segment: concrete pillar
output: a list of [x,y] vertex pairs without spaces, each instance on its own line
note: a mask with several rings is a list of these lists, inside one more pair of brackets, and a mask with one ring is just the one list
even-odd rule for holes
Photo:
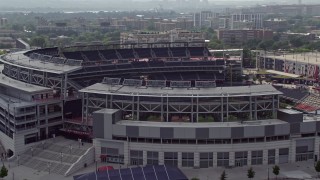
[[178,152],[178,166],[179,168],[182,167],[182,152]]
[[164,152],[160,151],[159,154],[159,165],[164,165]]
[[101,153],[101,143],[99,141],[95,140],[93,140],[93,144],[95,148],[95,160],[99,162],[101,161],[100,157]]
[[199,168],[200,166],[200,153],[199,152],[195,152],[194,155],[194,166],[195,168]]
[[147,151],[143,151],[143,166],[146,166],[147,164]]
[[319,154],[320,150],[319,149],[320,143],[320,139],[317,135],[315,138],[314,151],[314,155],[317,155],[317,160],[319,160]]
[[251,151],[248,151],[247,156],[247,164],[249,167],[252,163],[251,160],[252,158],[252,156],[251,153],[252,155]]
[[217,167],[217,152],[213,152],[213,167]]
[[268,150],[266,149],[264,150],[263,151],[263,165],[267,165],[268,163]]
[[275,149],[275,164],[279,164],[279,149],[277,149],[279,148]]
[[45,128],[46,132],[46,137],[49,138],[48,135],[49,137],[49,132],[48,127]]
[[290,144],[289,151],[289,157],[288,162],[291,163],[295,162],[296,160],[296,140],[294,139],[292,139]]
[[129,158],[129,143],[128,142],[124,142],[124,165],[126,166],[130,165]]
[[235,166],[235,152],[229,152],[229,166]]

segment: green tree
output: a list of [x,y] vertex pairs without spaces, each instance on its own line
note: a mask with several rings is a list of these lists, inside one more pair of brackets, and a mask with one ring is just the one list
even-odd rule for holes
[[294,36],[290,38],[290,44],[294,47],[300,47],[308,43],[300,37],[299,37]]
[[198,178],[194,177],[190,180],[201,180]]
[[225,171],[223,171],[220,177],[220,180],[226,180],[227,179],[227,175]]
[[255,171],[251,168],[253,167],[250,167],[247,172],[247,177],[250,179],[254,178],[255,175]]
[[33,46],[42,47],[42,48],[46,46],[46,38],[43,36],[36,36],[32,38],[30,42],[31,46]]
[[0,51],[0,55],[2,55],[6,53],[5,51],[1,50]]
[[7,176],[8,174],[8,172],[7,168],[3,165],[0,172],[0,177],[2,178]]
[[320,167],[320,161],[317,161],[316,166],[315,164],[315,169],[317,173],[318,178],[319,177]]
[[276,176],[276,180],[278,175],[279,175],[280,171],[280,167],[277,165],[276,164],[273,168],[273,174]]

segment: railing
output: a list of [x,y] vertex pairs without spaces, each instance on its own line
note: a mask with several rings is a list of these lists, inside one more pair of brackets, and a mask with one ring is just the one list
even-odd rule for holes
[[94,163],[95,156],[94,152],[94,148],[93,146],[91,147],[81,156],[80,157],[76,162],[71,165],[69,169],[68,169],[64,175],[67,176],[74,173],[75,172],[83,168],[85,164],[88,165]]

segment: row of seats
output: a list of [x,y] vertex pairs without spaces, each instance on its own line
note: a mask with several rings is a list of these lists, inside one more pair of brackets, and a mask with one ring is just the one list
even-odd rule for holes
[[296,109],[304,111],[309,112],[315,111],[320,109],[320,97],[318,95],[310,94],[307,96],[298,103],[295,107]]
[[199,57],[210,56],[208,49],[204,47],[177,47],[175,48],[146,48],[124,49],[117,49],[97,50],[85,51],[67,52],[63,52],[64,56],[69,59],[74,59],[88,61],[97,61],[115,59],[134,59],[141,58],[139,59],[156,57],[161,58],[166,58],[171,57],[175,58],[188,57]]
[[281,86],[274,86],[275,88],[283,93],[283,97],[284,96],[288,98],[293,99],[297,101],[298,101],[305,97],[305,96],[309,93],[303,90],[298,89],[286,88],[285,88]]
[[118,64],[114,64],[95,66],[90,66],[84,67],[83,71],[79,71],[76,73],[89,72],[95,72],[112,70],[119,69],[117,70],[128,69],[135,69],[147,68],[152,67],[150,68],[161,67],[167,67],[186,66],[190,67],[209,66],[219,66],[222,64],[221,61],[217,60],[218,61],[134,61],[130,63]]
[[172,166],[161,165],[157,165],[151,166],[153,165],[147,165],[149,166],[141,167],[137,167],[121,169],[117,169],[104,171],[96,173],[95,172],[79,175],[74,176],[74,179],[77,180],[98,179],[96,180],[141,180],[139,179],[154,180],[185,180],[189,179],[182,173],[182,171],[177,168]]

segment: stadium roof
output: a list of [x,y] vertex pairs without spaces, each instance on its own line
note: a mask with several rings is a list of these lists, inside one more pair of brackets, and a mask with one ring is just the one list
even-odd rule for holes
[[34,93],[44,92],[53,91],[49,88],[43,87],[30,84],[19,81],[8,77],[2,74],[0,74],[0,84],[3,86],[12,88],[17,89],[21,91],[22,91],[33,94]]
[[80,92],[103,94],[130,95],[128,96],[155,96],[164,97],[168,96],[173,97],[188,97],[193,96],[198,97],[196,96],[207,97],[230,97],[249,96],[272,95],[277,95],[282,94],[280,91],[276,90],[273,86],[269,85],[240,86],[227,87],[205,88],[172,88],[150,87],[145,87],[143,86],[139,87],[133,86],[113,85],[107,84],[97,83],[93,85],[80,90]]
[[122,169],[118,169],[105,171],[101,172],[94,172],[81,175],[73,176],[74,180],[116,180],[114,179],[121,180],[188,180],[188,179],[178,168],[164,165],[153,165],[155,166],[138,167]]
[[274,70],[267,70],[268,74],[269,73],[280,75],[286,76],[294,78],[297,78],[301,76],[294,74],[292,74],[288,73]]
[[238,122],[219,122],[199,123],[179,122],[172,122],[168,123],[162,122],[157,122],[139,121],[135,121],[125,120],[119,121],[115,124],[121,125],[130,126],[137,126],[142,127],[140,126],[153,127],[173,127],[194,128],[198,128],[219,127],[236,127],[257,126],[272,125],[283,124],[287,124],[287,122],[277,119],[271,119],[267,120],[263,120]]
[[308,53],[290,54],[278,54],[274,55],[268,54],[265,56],[268,58],[279,59],[289,61],[299,62],[301,63],[310,64],[319,65],[320,63],[320,53],[316,53],[316,52],[314,53]]
[[60,74],[69,73],[78,70],[82,68],[81,66],[76,66],[64,65],[66,64],[61,65],[49,62],[45,62],[38,60],[32,60],[28,57],[23,54],[27,51],[19,51],[21,52],[16,52],[5,55],[0,57],[0,61],[11,65],[23,68],[26,68],[38,71],[48,72],[56,74]]

